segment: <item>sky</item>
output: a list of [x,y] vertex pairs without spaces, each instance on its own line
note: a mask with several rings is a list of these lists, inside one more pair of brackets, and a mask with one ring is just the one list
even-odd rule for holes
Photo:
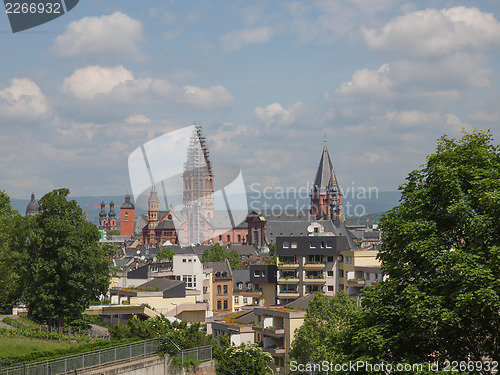
[[240,168],[246,184],[251,190],[297,188],[310,185],[319,164],[325,136],[340,186],[359,189],[375,187],[381,191],[395,191],[411,170],[419,167],[436,147],[438,138],[444,133],[451,137],[460,137],[462,129],[491,129],[497,145],[500,138],[500,3],[496,0],[473,1],[319,0],[289,1],[228,1],[82,0],[73,10],[51,22],[23,32],[12,34],[6,13],[0,15],[0,188],[14,198],[28,198],[33,190],[38,198],[52,189],[67,187],[73,196],[122,196],[131,190],[127,160],[132,151],[160,135],[200,122],[214,163],[230,162]]

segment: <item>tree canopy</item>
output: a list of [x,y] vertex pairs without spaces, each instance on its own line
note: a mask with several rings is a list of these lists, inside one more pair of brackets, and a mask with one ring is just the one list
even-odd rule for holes
[[228,252],[226,250],[223,246],[217,243],[211,246],[210,249],[206,249],[203,253],[202,258],[202,262],[223,262],[227,258],[230,264],[231,269],[240,269],[240,265],[241,259],[237,252],[234,249]]
[[102,294],[106,292],[109,286],[109,278],[108,259],[102,247],[99,243],[99,234],[95,225],[87,222],[82,211],[74,200],[68,202],[67,197],[69,193],[69,189],[59,189],[49,193],[40,199],[40,213],[30,217],[31,225],[27,255],[28,260],[24,280],[24,296],[31,316],[51,322],[57,322],[58,326],[62,326],[65,318],[73,318],[77,316]]
[[444,136],[440,139],[435,153],[427,157],[426,164],[411,172],[402,188],[400,204],[382,217],[381,226],[384,242],[379,255],[384,273],[390,277],[376,288],[365,292],[363,304],[368,312],[370,330],[377,333],[381,339],[375,350],[390,360],[398,361],[463,360],[467,358],[478,361],[486,357],[500,362],[500,219],[500,148],[492,144],[493,140],[490,132],[475,131],[463,135],[462,139],[452,139]]
[[9,196],[0,190],[0,312],[6,312],[18,303],[22,302],[23,277],[20,271],[23,269],[26,261],[26,241],[28,230],[27,218],[20,215],[16,211],[11,208]]

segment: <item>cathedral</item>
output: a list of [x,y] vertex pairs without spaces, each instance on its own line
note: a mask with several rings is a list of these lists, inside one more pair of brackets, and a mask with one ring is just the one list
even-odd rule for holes
[[[259,212],[251,211],[245,221],[235,227],[229,227],[220,223],[227,222],[227,212],[218,211],[214,209],[214,175],[205,138],[202,132],[201,126],[197,125],[192,134],[182,177],[183,183],[182,210],[176,211],[172,208],[166,211],[161,211],[157,192],[154,187],[149,193],[147,223],[142,230],[142,236],[144,244],[157,245],[168,243],[184,245],[221,243],[226,244],[236,243],[260,246],[268,245],[272,242],[266,234],[267,219],[278,221],[283,219],[268,217]],[[320,161],[310,194],[310,212],[298,220],[304,221],[327,220],[343,220],[341,199],[342,195],[328,150],[325,137]]]

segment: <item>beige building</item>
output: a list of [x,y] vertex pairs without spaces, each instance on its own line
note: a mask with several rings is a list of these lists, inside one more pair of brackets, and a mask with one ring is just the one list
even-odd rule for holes
[[256,333],[255,342],[262,346],[262,350],[271,354],[273,358],[273,370],[279,373],[286,373],[286,367],[289,361],[289,354],[296,330],[301,327],[305,319],[307,306],[313,295],[311,294],[294,301],[286,306],[265,307],[265,308],[256,307],[253,311],[255,324],[253,328]]
[[378,252],[377,250],[348,250],[340,252],[339,263],[339,275],[338,273],[339,290],[343,290],[349,295],[359,295],[362,289],[366,286],[374,285],[383,279],[383,276],[380,269],[380,261],[376,259]]

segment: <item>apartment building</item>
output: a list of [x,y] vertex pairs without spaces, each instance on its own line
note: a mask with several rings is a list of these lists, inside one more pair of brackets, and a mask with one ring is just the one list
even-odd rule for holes
[[277,237],[276,249],[278,256],[277,299],[279,305],[287,304],[300,297],[321,291],[328,295],[332,295],[339,290],[338,276],[339,272],[339,257],[341,252],[349,248],[349,243],[347,237],[323,232],[316,235],[300,236]]
[[348,295],[355,296],[360,295],[362,289],[366,286],[372,286],[383,280],[383,275],[380,266],[380,262],[377,258],[378,250],[345,250],[340,253],[339,260],[339,269],[338,274],[339,290],[345,291]]
[[254,290],[261,293],[260,296],[255,299],[255,304],[263,307],[268,306],[272,306],[276,304],[277,282],[277,275],[278,269],[276,265],[254,264],[250,264],[250,280],[253,286]]
[[305,318],[308,304],[313,297],[312,293],[285,306],[265,307],[256,307],[253,311],[255,321],[253,329],[255,332],[255,341],[261,346],[263,351],[270,353],[273,358],[273,365],[271,366],[276,373],[286,373],[286,367],[289,360],[289,354],[294,337],[296,329],[302,326]]
[[224,262],[207,262],[203,263],[203,267],[213,269],[212,286],[211,284],[212,292],[212,310],[214,315],[231,312],[233,311],[233,274],[227,258]]

